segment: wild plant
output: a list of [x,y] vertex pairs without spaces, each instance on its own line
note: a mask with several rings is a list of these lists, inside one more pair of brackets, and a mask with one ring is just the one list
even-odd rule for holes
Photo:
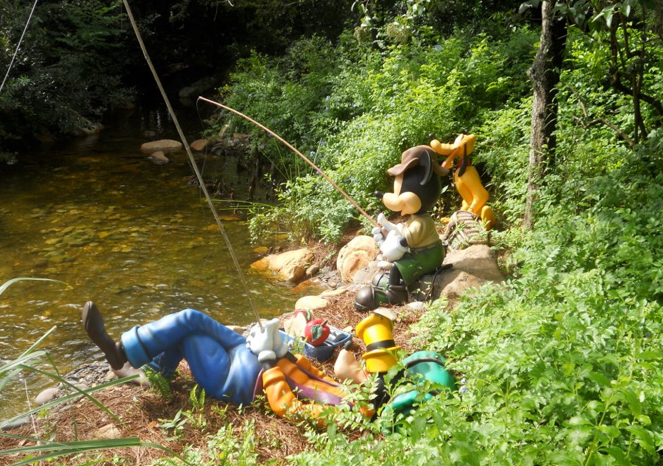
[[[17,445],[33,444],[0,451],[0,456],[25,455],[23,459],[12,463],[11,466],[36,463],[64,456],[70,456],[109,449],[135,447],[148,447],[160,449],[172,456],[177,456],[174,452],[156,443],[144,442],[136,437],[96,440],[77,440],[70,442],[58,442],[40,435],[34,426],[35,436],[14,435],[1,429],[23,420],[30,419],[35,414],[48,412],[52,409],[82,397],[86,398],[120,425],[122,421],[90,394],[104,389],[133,380],[137,375],[111,381],[92,388],[80,389],[59,375],[59,371],[47,352],[36,348],[56,330],[54,326],[17,358],[0,366],[0,391],[25,371],[31,372],[62,384],[69,393],[48,403],[19,414],[7,420],[0,422],[0,436],[16,439]],[[6,282],[0,286],[0,296],[13,284],[20,281],[45,281],[65,284],[56,280],[40,278],[16,278]],[[49,365],[51,369],[44,369],[45,365]],[[51,436],[47,431],[47,437]]]

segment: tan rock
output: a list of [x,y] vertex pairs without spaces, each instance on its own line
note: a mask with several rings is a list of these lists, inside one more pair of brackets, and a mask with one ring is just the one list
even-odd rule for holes
[[235,332],[241,335],[243,335],[245,332],[246,331],[246,327],[235,325],[226,325],[226,327]]
[[462,251],[450,251],[445,258],[444,264],[453,264],[453,269],[463,271],[485,281],[489,281],[502,282],[504,278],[497,265],[496,255],[495,251],[486,245],[473,245]]
[[319,296],[306,296],[301,298],[296,302],[295,307],[297,309],[307,309],[311,311],[315,314],[315,310],[323,309],[328,305],[328,301],[323,298]]
[[318,273],[318,272],[320,269],[319,265],[317,264],[312,264],[306,271],[306,276],[311,277]]
[[117,439],[122,437],[122,433],[119,428],[111,424],[108,424],[98,429],[93,437],[100,439]]
[[277,273],[283,279],[290,282],[297,282],[304,277],[307,269],[315,259],[313,254],[307,247],[278,254],[271,254],[251,264],[251,268],[259,271],[270,270]]
[[169,160],[165,155],[163,151],[155,151],[147,158],[151,161],[159,165],[161,165],[165,164],[169,162]]
[[205,150],[207,147],[209,143],[207,139],[199,139],[190,144],[190,148],[195,151],[201,152]]
[[390,309],[382,307],[381,307],[374,310],[373,313],[380,315],[389,319],[392,321],[396,322],[398,317],[395,312]]
[[326,290],[322,292],[320,296],[322,297],[326,297],[337,296],[344,294],[350,291],[348,288],[342,288],[344,287],[333,290]]
[[253,262],[250,267],[252,269],[259,272],[263,272],[269,270],[269,262],[266,256],[257,261]]
[[45,404],[55,399],[59,391],[57,387],[53,387],[42,391],[38,395],[35,399],[35,403],[40,406]]
[[453,264],[452,268],[444,270],[436,277],[431,298],[434,299],[440,296],[446,296],[452,301],[465,294],[468,290],[479,287],[490,282],[501,283],[504,279],[497,265],[495,251],[486,245],[474,245],[462,250],[452,251],[445,257],[444,264]]
[[381,261],[373,260],[366,266],[356,271],[352,278],[352,282],[357,285],[366,285],[370,284],[373,278],[377,273],[381,272],[385,272],[390,269],[385,270],[380,267]]
[[[295,294],[299,294],[307,291],[312,288],[318,288],[318,290],[322,290],[324,286],[323,282],[318,278],[313,278],[302,281],[298,284],[289,290],[290,293]],[[311,291],[315,293],[315,290]]]
[[283,328],[286,333],[291,336],[298,337],[305,337],[305,332],[306,326],[308,322],[306,312],[297,312],[283,320]]
[[166,153],[174,152],[182,149],[183,146],[181,142],[167,139],[163,139],[142,144],[141,147],[141,151],[148,153],[153,153],[159,151]]
[[375,241],[371,236],[363,235],[354,238],[340,250],[337,260],[337,267],[343,283],[352,283],[354,275],[360,270],[367,266],[372,261],[377,257],[379,250]]
[[82,135],[89,136],[98,135],[104,128],[103,124],[97,123],[93,123],[88,120],[86,125],[85,125],[80,128],[80,132]]

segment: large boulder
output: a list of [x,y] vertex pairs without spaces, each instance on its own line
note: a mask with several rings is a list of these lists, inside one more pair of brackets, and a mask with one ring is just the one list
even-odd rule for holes
[[337,262],[337,269],[341,277],[342,283],[352,283],[354,277],[357,272],[366,267],[375,259],[380,251],[375,241],[372,236],[361,235],[354,238],[341,249],[338,255]]
[[419,290],[412,293],[415,299],[424,300],[432,300],[445,295],[451,303],[471,289],[479,287],[487,283],[501,283],[504,278],[497,265],[495,251],[486,245],[473,245],[461,250],[448,251],[443,264],[449,266],[435,275],[428,275],[422,278],[419,283]]
[[269,270],[275,272],[278,276],[287,281],[295,283],[304,278],[307,269],[312,263],[314,259],[314,255],[307,247],[278,254],[271,254],[251,264],[251,268],[258,271],[264,271]]

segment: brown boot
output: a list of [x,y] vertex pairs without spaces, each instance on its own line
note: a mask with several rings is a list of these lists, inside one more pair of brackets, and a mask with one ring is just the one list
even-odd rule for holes
[[82,311],[82,321],[86,332],[90,338],[103,352],[112,369],[117,370],[122,368],[127,361],[127,358],[122,347],[121,342],[116,342],[110,337],[106,331],[101,314],[96,305],[92,301],[88,301],[85,305]]

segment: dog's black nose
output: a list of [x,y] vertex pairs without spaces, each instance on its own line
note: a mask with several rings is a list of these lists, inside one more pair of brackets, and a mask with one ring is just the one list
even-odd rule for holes
[[380,191],[375,191],[374,194],[378,199],[382,200],[382,199],[384,195],[384,193]]

